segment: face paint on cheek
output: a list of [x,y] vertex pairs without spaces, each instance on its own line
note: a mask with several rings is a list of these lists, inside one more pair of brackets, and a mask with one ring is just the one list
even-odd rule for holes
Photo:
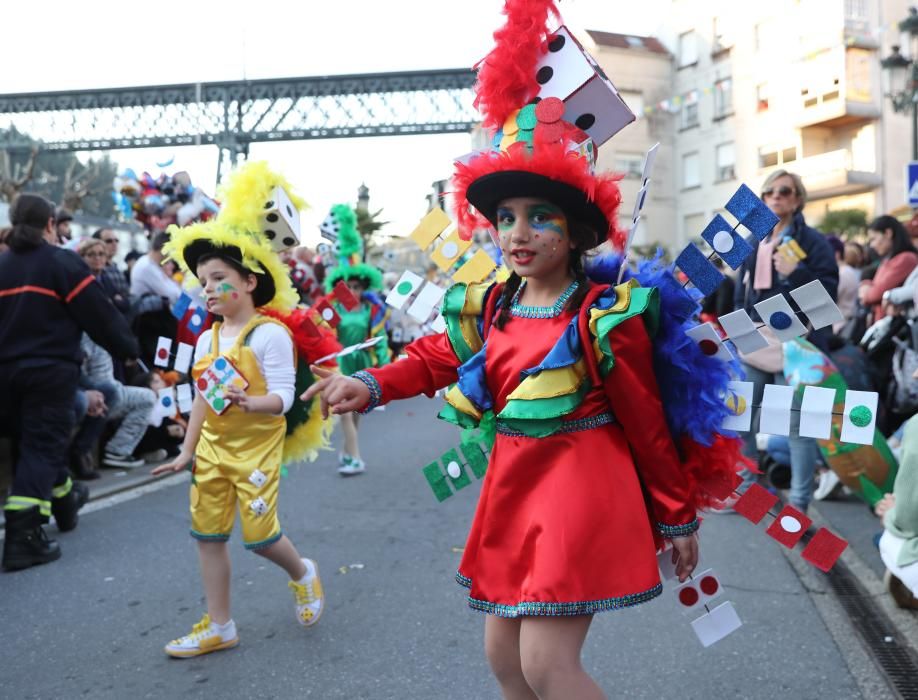
[[222,282],[218,288],[219,296],[220,301],[225,301],[229,299],[238,299],[238,293],[234,287],[230,283]]

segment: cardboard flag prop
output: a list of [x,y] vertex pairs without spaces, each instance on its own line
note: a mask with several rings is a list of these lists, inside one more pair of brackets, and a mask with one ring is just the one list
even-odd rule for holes
[[171,312],[174,317],[179,320],[182,320],[193,301],[192,297],[188,293],[183,290],[180,296],[171,308]]
[[410,296],[419,290],[424,283],[423,278],[410,270],[406,270],[386,297],[386,304],[400,310],[408,300]]
[[479,249],[452,275],[453,280],[458,283],[474,284],[479,283],[486,279],[497,266],[491,257],[483,250]]
[[323,298],[318,301],[315,305],[314,308],[319,315],[321,319],[334,329],[340,322],[340,317],[333,307],[329,304],[327,300]]
[[807,561],[826,573],[830,570],[847,547],[848,543],[825,528],[820,528],[811,539],[800,555]]
[[197,335],[202,331],[206,318],[205,312],[201,308],[191,307],[194,309],[191,315],[187,320],[186,327],[192,334]]
[[684,612],[691,612],[713,600],[722,593],[722,584],[712,569],[707,569],[679,585],[674,590],[678,602]]
[[230,402],[227,398],[226,391],[229,386],[236,386],[243,390],[248,387],[249,383],[227,357],[219,356],[214,360],[197,381],[196,385],[198,392],[218,415],[224,413],[230,406]]
[[435,333],[441,333],[446,331],[447,327],[445,319],[442,314],[438,314],[431,323],[431,330]]
[[792,506],[786,505],[778,514],[770,526],[766,529],[766,533],[788,548],[793,548],[803,536],[808,528],[812,524],[812,520]]
[[780,220],[748,186],[742,184],[727,203],[725,207],[739,222],[749,230],[760,240],[764,239]]
[[714,327],[712,323],[706,323],[694,327],[686,331],[686,335],[696,342],[701,350],[705,355],[715,357],[723,361],[728,362],[735,358],[724,344]]
[[349,288],[344,280],[339,280],[335,285],[330,296],[344,307],[348,312],[359,306],[360,300]]
[[742,623],[730,601],[725,601],[713,610],[692,622],[693,629],[701,644],[706,648],[727,636],[741,627]]
[[840,441],[845,442],[869,445],[873,444],[877,412],[878,394],[874,392],[847,390],[845,394],[845,402]]
[[693,243],[689,243],[676,259],[675,264],[705,296],[713,293],[724,280],[724,276]]
[[832,415],[835,399],[836,389],[812,386],[805,386],[800,411],[800,417],[799,436],[804,437],[811,437],[825,440],[830,439]]
[[741,309],[719,317],[719,322],[731,341],[740,352],[747,354],[755,352],[768,346],[768,341],[757,329],[751,318],[745,310]]
[[736,513],[741,515],[754,524],[758,524],[775,504],[779,501],[779,497],[770,492],[758,484],[754,483],[739,498],[733,506]]
[[173,387],[167,387],[157,391],[157,399],[156,410],[158,414],[158,420],[156,424],[160,425],[163,418],[168,418],[176,414],[176,404]]
[[743,237],[738,234],[721,215],[717,214],[702,232],[701,236],[730,267],[735,270],[739,268],[747,257],[752,254],[753,250]]
[[454,229],[442,242],[436,250],[430,255],[430,259],[442,270],[445,272],[455,265],[461,255],[465,253],[472,244],[472,240],[464,240],[460,238],[458,229]]
[[422,471],[430,487],[438,501],[441,502],[452,496],[452,492],[447,483],[448,477],[438,462],[432,462],[424,467]]
[[189,370],[194,350],[193,346],[182,342],[179,342],[173,366],[176,371],[183,374],[187,374]]
[[193,398],[191,384],[184,383],[176,386],[178,407],[181,413],[188,413],[192,410]]
[[434,308],[440,301],[444,295],[446,290],[429,281],[422,289],[412,304],[408,309],[407,313],[413,318],[422,323],[426,322],[432,313]]
[[414,231],[410,234],[410,238],[422,249],[426,249],[446,228],[450,223],[450,219],[442,209],[438,207],[433,209],[424,216]]
[[794,391],[793,387],[781,385],[768,384],[764,386],[758,431],[762,433],[787,436],[790,432],[790,422]]
[[676,578],[676,564],[672,562],[673,551],[672,547],[668,547],[657,554],[658,565],[660,572],[662,581],[674,579]]
[[790,291],[790,295],[809,320],[816,330],[845,320],[842,313],[827,291],[818,280],[814,281]]
[[722,429],[737,431],[750,431],[753,405],[753,392],[754,386],[753,382],[731,381],[728,384],[728,392],[725,397],[725,401],[733,414],[726,416],[722,424]]
[[170,339],[163,337],[159,337],[157,343],[157,348],[154,357],[154,365],[164,367],[168,367],[171,354],[172,341]]
[[795,312],[785,298],[780,293],[763,301],[757,303],[753,306],[759,314],[765,324],[769,326],[779,340],[785,342],[806,333],[806,328],[798,319]]

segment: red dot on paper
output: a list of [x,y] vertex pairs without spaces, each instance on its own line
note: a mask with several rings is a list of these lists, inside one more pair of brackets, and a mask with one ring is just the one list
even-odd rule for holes
[[160,348],[157,352],[157,356],[162,359],[164,359],[168,357],[168,351],[164,348]]
[[207,387],[207,382],[205,379],[201,378],[202,379],[197,380],[197,387],[200,391],[204,391]]
[[712,356],[717,354],[719,348],[717,343],[709,339],[704,339],[706,340],[701,340],[698,344],[701,350],[705,355]]
[[699,586],[702,592],[706,595],[710,596],[715,594],[719,589],[719,581],[713,576],[705,576],[700,580]]
[[700,597],[697,591],[692,587],[686,587],[679,591],[679,600],[681,604],[687,607],[691,607],[697,603]]
[[565,109],[563,101],[556,97],[549,97],[539,101],[535,110],[538,121],[542,123],[554,123],[561,119],[564,113]]
[[561,140],[565,132],[564,125],[559,121],[554,123],[541,123],[534,129],[534,140],[539,143],[553,143]]

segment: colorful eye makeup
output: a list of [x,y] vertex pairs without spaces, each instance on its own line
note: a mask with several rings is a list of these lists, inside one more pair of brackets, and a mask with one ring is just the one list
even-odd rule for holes
[[533,205],[528,209],[529,225],[535,232],[552,233],[560,237],[567,236],[567,224],[565,216],[556,207],[549,205]]

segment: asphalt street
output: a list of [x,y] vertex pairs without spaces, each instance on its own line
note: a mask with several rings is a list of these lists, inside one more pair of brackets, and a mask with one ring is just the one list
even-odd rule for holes
[[[362,444],[368,472],[345,480],[337,475],[335,452],[324,452],[316,462],[292,468],[281,486],[281,522],[301,553],[318,561],[328,598],[323,620],[309,630],[297,626],[284,573],[243,549],[237,536],[230,542],[233,561],[233,612],[242,643],[233,650],[187,660],[168,659],[161,649],[166,642],[187,632],[204,611],[194,543],[188,536],[187,485],[184,481],[85,513],[76,531],[58,536],[65,555],[58,563],[0,576],[0,649],[0,696],[22,698],[329,698],[470,699],[499,697],[482,652],[483,615],[466,607],[464,592],[453,579],[477,497],[478,483],[438,504],[420,469],[459,441],[458,430],[434,418],[441,401],[421,397],[373,413],[362,424]],[[744,625],[737,632],[705,650],[691,632],[692,617],[679,612],[670,583],[659,599],[632,609],[597,614],[585,648],[585,664],[611,698],[861,698],[858,685],[817,606],[776,542],[739,516],[713,516],[702,526],[702,564],[716,569]]]

